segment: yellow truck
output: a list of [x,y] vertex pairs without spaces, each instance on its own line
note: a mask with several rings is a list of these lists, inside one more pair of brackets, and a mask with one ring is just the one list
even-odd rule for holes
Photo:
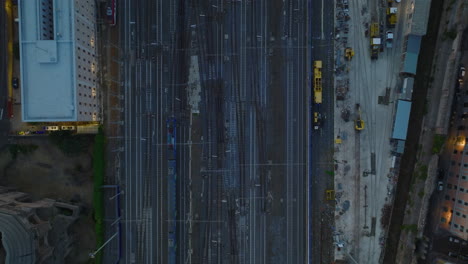
[[381,39],[379,35],[379,24],[375,22],[373,22],[370,26],[370,41],[371,59],[373,60],[378,58],[378,54],[380,49],[381,44]]
[[399,10],[395,7],[391,7],[387,8],[387,27],[392,28],[394,28],[396,24],[397,20],[397,10]]
[[313,110],[314,108],[313,117],[313,124],[314,130],[318,130],[320,128],[322,121],[322,117],[320,112],[320,108],[322,103],[322,61],[318,60],[314,62],[314,79],[313,83],[314,95],[314,101]]

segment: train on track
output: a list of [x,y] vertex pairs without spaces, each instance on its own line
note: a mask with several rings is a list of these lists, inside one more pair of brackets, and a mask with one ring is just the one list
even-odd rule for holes
[[321,127],[322,123],[322,115],[320,111],[321,111],[322,97],[322,61],[318,60],[316,60],[313,65],[314,67],[313,75],[314,73],[313,80],[314,101],[313,104],[313,124],[314,130],[318,130]]
[[176,119],[171,118],[166,121],[167,129],[167,148],[168,178],[167,180],[168,206],[168,263],[173,264],[177,263],[176,261],[177,239],[177,197],[176,193],[177,167],[177,159],[176,136],[176,127],[177,123]]

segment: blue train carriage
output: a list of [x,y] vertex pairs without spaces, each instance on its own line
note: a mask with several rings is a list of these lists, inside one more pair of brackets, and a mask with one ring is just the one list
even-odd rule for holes
[[177,125],[176,119],[168,119],[166,123],[167,127],[167,144],[168,160],[175,160],[176,158],[176,149],[177,151],[176,144],[176,123]]

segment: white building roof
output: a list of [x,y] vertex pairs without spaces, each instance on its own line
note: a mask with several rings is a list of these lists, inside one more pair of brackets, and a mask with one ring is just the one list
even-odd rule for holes
[[[19,0],[19,25],[22,95],[22,117],[24,122],[71,121],[77,120],[76,103],[74,39],[74,9],[72,0],[50,0],[52,8],[53,25],[43,32],[41,21],[42,14],[41,3],[48,1],[30,0]],[[42,38],[44,32],[48,33],[51,29],[50,39]]]

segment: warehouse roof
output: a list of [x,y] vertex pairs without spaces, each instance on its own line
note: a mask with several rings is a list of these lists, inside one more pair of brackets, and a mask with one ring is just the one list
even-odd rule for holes
[[429,13],[431,4],[431,0],[415,0],[413,11],[411,31],[411,33],[417,35],[421,36],[426,35],[427,30],[427,26],[429,17]]
[[397,103],[397,111],[393,130],[392,139],[405,140],[406,140],[410,114],[411,108],[411,103],[410,101],[402,100],[398,100]]
[[[76,102],[74,46],[74,13],[72,0],[54,1],[47,2],[36,0],[24,0],[19,2],[19,22],[20,56],[22,100],[22,117],[24,122],[71,121],[76,120]],[[40,5],[49,4],[45,9]]]
[[421,36],[411,34],[409,35],[408,36],[407,45],[404,62],[403,71],[404,73],[408,73],[414,75],[416,74],[417,65],[420,48],[421,42]]
[[402,89],[401,94],[403,94],[406,100],[411,100],[412,96],[413,89],[414,85],[414,78],[412,77],[408,77],[404,79]]

